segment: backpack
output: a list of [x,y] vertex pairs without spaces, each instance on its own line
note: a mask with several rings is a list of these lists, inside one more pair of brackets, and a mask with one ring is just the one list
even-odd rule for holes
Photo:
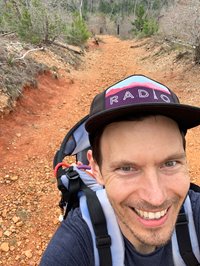
[[[97,184],[95,180],[82,170],[90,170],[86,156],[87,152],[90,148],[90,144],[87,131],[85,129],[85,123],[89,116],[85,116],[67,133],[62,142],[59,150],[55,154],[53,163],[54,173],[57,179],[57,186],[61,193],[61,198],[59,204],[62,211],[62,217],[60,221],[67,218],[67,215],[71,209],[75,209],[81,205],[87,206],[88,211],[86,221],[87,222],[91,232],[94,232],[94,239],[93,244],[97,254],[95,254],[95,261],[99,261],[94,265],[107,266],[113,266],[116,255],[116,250],[118,244],[114,245],[114,251],[111,249],[111,237],[108,232],[109,225],[106,219],[105,211],[109,204],[109,202],[103,210],[102,198],[106,199],[105,194],[101,198],[97,195],[103,192],[103,187]],[[177,257],[178,264],[175,264],[179,266],[182,261],[182,265],[191,266],[196,266],[200,265],[195,255],[193,241],[191,243],[191,236],[188,215],[185,211],[185,205],[183,205],[179,213],[176,224],[175,233],[176,231],[175,237],[176,249],[173,255]],[[73,156],[75,164],[79,161],[83,163],[82,165],[72,166],[66,163],[65,159],[70,156]],[[190,183],[190,189],[200,193],[200,187],[192,183]],[[118,243],[121,241],[113,241],[113,243]],[[115,237],[120,238],[120,233]],[[178,257],[176,253],[180,254],[181,258]],[[119,256],[119,259],[123,260],[123,258]],[[198,243],[196,239],[196,247]],[[87,208],[81,207],[85,210]],[[84,201],[86,203],[80,203]],[[115,256],[112,256],[114,252]],[[120,255],[120,252],[117,252]]]

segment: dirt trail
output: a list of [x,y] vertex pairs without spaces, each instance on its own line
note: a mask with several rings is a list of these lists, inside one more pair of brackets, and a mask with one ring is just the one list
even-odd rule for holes
[[[187,66],[174,62],[174,55],[166,55],[161,58],[151,56],[151,52],[156,53],[156,48],[149,49],[147,45],[140,46],[140,42],[132,41],[122,41],[113,37],[105,36],[99,46],[90,45],[89,51],[85,57],[81,69],[67,73],[60,66],[60,79],[54,79],[50,74],[41,76],[38,80],[39,88],[30,90],[27,88],[24,95],[20,100],[15,111],[1,121],[0,134],[0,192],[0,265],[16,266],[21,265],[38,265],[42,252],[58,225],[58,216],[60,212],[58,207],[59,195],[52,172],[52,162],[54,154],[67,131],[82,117],[87,114],[91,100],[96,93],[122,78],[135,73],[145,74],[164,83],[176,91],[183,102],[192,103],[200,106],[200,95],[198,81],[200,77],[198,69],[190,71]],[[191,130],[188,136],[188,156],[190,160],[190,174],[193,181],[200,184],[200,168],[199,164],[200,150],[200,128]],[[41,61],[39,52],[36,56]]]

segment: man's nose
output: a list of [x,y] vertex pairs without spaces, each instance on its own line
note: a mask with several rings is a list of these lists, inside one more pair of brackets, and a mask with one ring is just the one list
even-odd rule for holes
[[143,185],[140,190],[140,198],[149,203],[153,206],[160,206],[165,202],[167,198],[166,191],[166,186],[164,178],[162,178],[162,176],[157,169],[149,169],[145,171],[143,177],[143,181],[142,183]]

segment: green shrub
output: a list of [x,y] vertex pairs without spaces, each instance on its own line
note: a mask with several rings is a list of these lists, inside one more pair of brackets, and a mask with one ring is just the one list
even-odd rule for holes
[[20,19],[18,25],[17,30],[18,36],[22,39],[20,40],[26,41],[31,43],[36,44],[42,41],[42,37],[40,36],[39,32],[34,32],[34,26],[32,23],[31,14],[28,9],[24,8],[22,11]]
[[132,23],[133,27],[132,31],[137,35],[142,36],[150,36],[157,32],[158,30],[158,22],[154,18],[149,15],[148,16],[144,13],[146,13],[144,6],[145,5],[139,5],[136,10],[136,19]]
[[1,19],[1,25],[4,30],[16,31],[18,25],[19,19],[19,14],[18,14],[16,9],[15,9],[13,4],[9,2],[8,2],[1,11],[2,12]]
[[80,15],[75,14],[73,18],[73,21],[67,32],[67,35],[66,40],[69,44],[80,45],[84,45],[87,41],[90,36],[90,32],[89,32],[86,24],[84,20],[80,16]]
[[145,10],[143,5],[139,5],[136,9],[136,18],[132,24],[134,26],[133,31],[137,33],[138,32],[142,32],[144,26],[145,20],[146,19],[145,16]]
[[150,18],[145,21],[144,22],[142,33],[146,36],[150,36],[154,34],[158,31],[158,25],[157,21],[153,18]]
[[65,22],[63,18],[59,15],[57,10],[51,9],[47,6],[40,0],[30,0],[28,6],[19,1],[15,3],[10,2],[5,5],[2,11],[1,22],[0,26],[6,28],[7,30],[14,31],[17,33],[21,40],[35,44],[43,42],[50,42],[55,40],[59,36],[65,33]]

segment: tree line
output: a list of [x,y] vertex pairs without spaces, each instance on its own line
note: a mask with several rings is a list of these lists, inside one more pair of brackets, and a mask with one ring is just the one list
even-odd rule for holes
[[[57,40],[61,40],[69,44],[73,44],[81,46],[86,43],[91,34],[97,34],[101,33],[112,34],[117,34],[121,37],[150,36],[159,32],[170,38],[181,39],[190,45],[196,47],[197,54],[199,54],[200,48],[200,4],[199,0],[193,0],[189,1],[185,0],[59,0],[0,0],[0,32],[6,34],[10,32],[14,32],[23,41],[35,44],[46,43],[51,43]],[[198,60],[200,63],[200,54]]]
[[88,23],[89,17],[94,16],[105,16],[107,17],[116,24],[119,24],[119,20],[121,21],[128,16],[132,16],[132,21],[130,22],[133,34],[137,34],[150,35],[155,33],[158,29],[157,17],[163,7],[169,5],[174,1],[170,0],[137,0],[133,1],[129,0],[70,0],[66,1],[62,0],[58,1],[52,0],[0,0],[0,32],[15,32],[23,41],[27,41],[36,44],[43,42],[50,43],[59,38],[70,44],[83,45],[91,35]]

